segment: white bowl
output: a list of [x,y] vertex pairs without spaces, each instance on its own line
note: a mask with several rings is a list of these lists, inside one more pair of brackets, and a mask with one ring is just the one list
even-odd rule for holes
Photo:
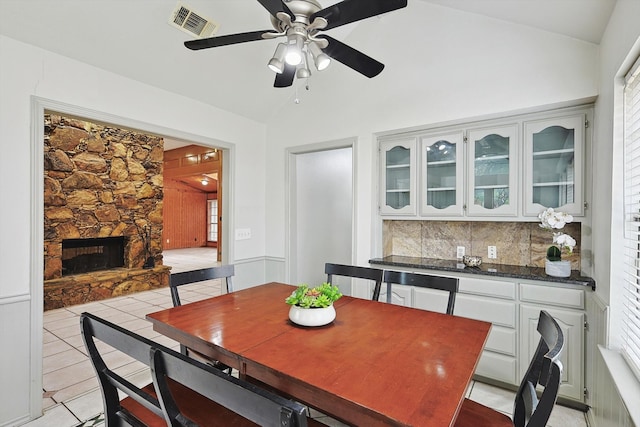
[[336,318],[336,313],[335,308],[331,305],[325,308],[303,308],[298,306],[292,305],[289,312],[289,318],[292,322],[302,326],[322,326],[330,323]]

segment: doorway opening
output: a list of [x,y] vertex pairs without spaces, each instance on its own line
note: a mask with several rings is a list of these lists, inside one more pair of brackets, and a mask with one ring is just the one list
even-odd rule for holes
[[[288,230],[289,264],[289,281],[293,283],[322,283],[327,280],[323,270],[326,262],[349,264],[353,263],[353,232],[354,228],[353,189],[353,142],[349,140],[314,145],[311,152],[309,146],[305,146],[289,150],[289,206],[290,226]],[[351,282],[337,283],[344,294],[351,295]]]
[[170,139],[165,141],[167,148],[164,152],[164,203],[162,243],[163,250],[212,247],[217,249],[217,262],[222,261],[222,228],[223,224],[221,212],[223,201],[222,183],[223,169],[223,150],[191,144],[176,147],[181,143]]

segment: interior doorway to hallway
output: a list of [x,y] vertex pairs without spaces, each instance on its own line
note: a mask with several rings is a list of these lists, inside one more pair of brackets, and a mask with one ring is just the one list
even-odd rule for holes
[[[289,174],[290,199],[289,208],[290,221],[289,238],[289,277],[291,283],[321,284],[325,281],[324,266],[325,262],[351,264],[353,257],[353,151],[351,142],[343,142],[339,144],[330,144],[318,147],[313,151],[302,151],[306,147],[290,151]],[[351,294],[350,283],[337,283],[345,294]]]

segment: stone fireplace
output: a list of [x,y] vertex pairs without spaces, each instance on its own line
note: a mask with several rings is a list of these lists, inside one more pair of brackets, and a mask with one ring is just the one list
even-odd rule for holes
[[44,163],[44,310],[89,302],[155,288],[168,286],[169,267],[162,266],[163,138],[47,113],[45,120]]

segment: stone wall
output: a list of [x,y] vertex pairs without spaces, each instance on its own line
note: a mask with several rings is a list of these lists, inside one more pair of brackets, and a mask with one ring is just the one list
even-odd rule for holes
[[[135,291],[168,285],[168,268],[162,267],[163,147],[163,138],[56,115],[46,115],[44,149],[44,256],[45,308],[47,304],[47,285],[55,285],[58,295],[56,306],[63,306],[65,282],[71,287],[80,280],[102,290],[92,296],[89,288],[83,298],[76,295],[73,304],[85,302]],[[129,275],[120,271],[114,273],[108,282],[113,282],[108,290],[94,282],[105,274],[67,280],[62,277],[62,239],[93,237],[125,236],[125,270],[132,270],[131,277],[137,277],[135,287],[128,279]],[[145,285],[139,280],[140,272],[147,257],[143,235],[145,228],[150,231],[149,249],[156,266],[143,274]]]
[[[384,220],[383,225],[383,256],[392,255],[456,260],[456,246],[464,246],[467,255],[480,255],[485,263],[504,264],[544,268],[547,248],[553,244],[553,237],[551,232],[540,227],[538,222],[449,221],[406,221]],[[572,236],[577,244],[571,255],[563,253],[562,258],[571,261],[571,269],[580,270],[581,223],[575,222],[566,225],[561,231]],[[487,249],[489,245],[496,246],[497,258],[489,260],[487,256]]]

